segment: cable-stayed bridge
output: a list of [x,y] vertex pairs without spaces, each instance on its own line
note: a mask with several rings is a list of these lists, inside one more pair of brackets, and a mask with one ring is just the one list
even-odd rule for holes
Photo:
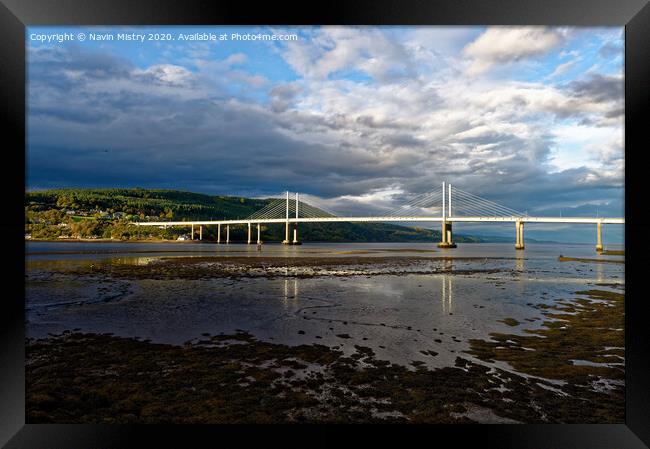
[[195,238],[195,226],[199,226],[199,239],[202,240],[203,226],[214,225],[218,227],[217,242],[221,243],[222,232],[220,227],[225,226],[225,243],[230,243],[230,225],[248,225],[248,244],[252,243],[252,226],[257,225],[257,243],[262,244],[261,224],[285,223],[285,235],[284,244],[300,244],[298,237],[298,223],[375,222],[409,222],[414,223],[437,222],[441,223],[441,241],[437,245],[442,248],[454,248],[452,226],[453,222],[498,222],[515,224],[515,248],[524,250],[524,223],[576,223],[596,225],[596,251],[603,251],[602,224],[624,224],[624,218],[588,217],[534,217],[465,191],[443,182],[441,187],[418,195],[409,199],[403,205],[366,216],[339,216],[329,211],[318,199],[311,197],[309,203],[301,201],[298,193],[292,196],[288,191],[274,198],[263,208],[243,219],[227,220],[172,221],[138,222],[133,224],[140,226],[191,226],[191,237]]

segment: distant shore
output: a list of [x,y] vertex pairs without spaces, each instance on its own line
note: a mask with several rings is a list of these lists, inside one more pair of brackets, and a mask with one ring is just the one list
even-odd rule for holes
[[85,239],[81,238],[73,239],[60,239],[25,239],[25,241],[42,242],[55,242],[64,243],[68,242],[85,243],[196,243],[216,243],[216,241],[198,240],[177,240],[155,239],[131,239],[127,240],[99,238],[95,239]]

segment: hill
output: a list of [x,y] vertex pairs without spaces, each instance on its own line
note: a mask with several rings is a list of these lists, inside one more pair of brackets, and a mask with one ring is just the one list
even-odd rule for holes
[[[171,190],[134,188],[130,189],[56,189],[25,192],[25,233],[34,239],[83,238],[109,238],[126,240],[141,239],[173,239],[189,233],[189,229],[180,227],[163,229],[130,225],[131,221],[178,221],[245,218],[267,205],[274,199],[259,199],[231,196],[209,195]],[[299,225],[299,239],[308,241],[357,242],[379,242],[440,241],[440,232],[436,230],[379,223],[315,223]],[[263,226],[264,241],[281,241],[284,237],[284,227],[280,224]],[[245,226],[231,227],[231,241],[245,240]],[[216,226],[204,227],[204,240],[216,240]],[[460,242],[476,242],[484,240],[475,237],[458,235],[455,239]]]

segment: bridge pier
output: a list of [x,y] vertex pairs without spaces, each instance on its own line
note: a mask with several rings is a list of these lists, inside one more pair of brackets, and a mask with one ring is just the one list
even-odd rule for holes
[[598,221],[597,226],[597,241],[596,250],[599,254],[603,252],[602,233],[602,223]]
[[230,226],[228,225],[226,225],[226,244],[229,244],[230,240],[229,238],[230,236]]
[[290,226],[289,221],[287,221],[285,227],[285,239],[281,242],[286,245],[292,244],[289,238],[289,228]]
[[262,244],[261,237],[261,225],[259,222],[257,225],[257,245]]
[[217,243],[220,244],[221,240],[221,225],[219,222],[218,226],[217,239]]
[[298,241],[297,236],[297,227],[298,227],[297,223],[294,223],[293,228],[293,239],[292,244],[295,245],[299,245],[302,243]]
[[452,226],[452,222],[442,221],[441,238],[441,242],[436,245],[440,248],[456,248],[457,246],[453,241]]
[[515,249],[518,250],[522,250],[525,248],[524,241],[524,223],[519,220],[515,221],[516,227],[516,242]]
[[251,224],[249,221],[248,226],[248,235],[247,244],[251,244]]
[[199,227],[199,240],[203,241],[202,240],[202,233],[203,227],[201,224]]
[[194,225],[192,222],[191,227],[191,240],[194,240]]

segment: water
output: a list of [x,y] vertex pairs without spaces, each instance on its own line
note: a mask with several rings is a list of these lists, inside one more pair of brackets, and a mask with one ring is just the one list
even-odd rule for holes
[[[27,283],[26,320],[28,337],[41,337],[71,329],[149,339],[159,342],[177,344],[202,338],[202,334],[232,333],[241,328],[266,341],[289,344],[326,344],[352,354],[355,345],[370,346],[381,358],[404,364],[419,360],[431,367],[452,366],[456,357],[469,348],[468,339],[488,339],[491,332],[518,333],[539,327],[545,318],[534,304],[576,299],[575,292],[589,288],[610,289],[594,284],[624,284],[624,263],[557,262],[558,255],[580,258],[622,260],[621,256],[596,255],[594,245],[527,244],[525,251],[516,251],[513,244],[459,244],[457,249],[437,249],[433,243],[365,243],[282,245],[265,243],[260,253],[255,245],[196,243],[128,243],[26,242]],[[270,269],[247,270],[247,277],[220,275],[195,278],[143,278],[115,277],[105,274],[78,274],[77,268],[96,264],[145,266],[166,257],[212,256],[341,258],[341,265],[293,266],[289,261]],[[377,257],[377,264],[353,266],[346,263],[349,257]],[[512,317],[521,324],[513,327],[500,321]],[[435,351],[435,358],[421,351]]]
[[[161,257],[168,256],[244,255],[249,256],[347,256],[349,251],[368,251],[363,256],[394,256],[396,251],[401,255],[422,255],[432,250],[431,256],[480,257],[502,257],[547,258],[556,259],[560,254],[571,257],[612,258],[612,256],[596,255],[595,244],[543,244],[527,243],[524,252],[515,250],[514,243],[462,243],[453,249],[438,249],[434,243],[423,242],[411,243],[307,243],[297,246],[272,243],[264,243],[261,251],[257,251],[257,246],[237,243],[223,244],[193,242],[139,243],[111,242],[48,242],[26,241],[26,254],[29,260],[55,260],[75,258],[90,258],[97,259],[107,257],[142,255]],[[608,250],[622,250],[624,245],[605,245]]]

